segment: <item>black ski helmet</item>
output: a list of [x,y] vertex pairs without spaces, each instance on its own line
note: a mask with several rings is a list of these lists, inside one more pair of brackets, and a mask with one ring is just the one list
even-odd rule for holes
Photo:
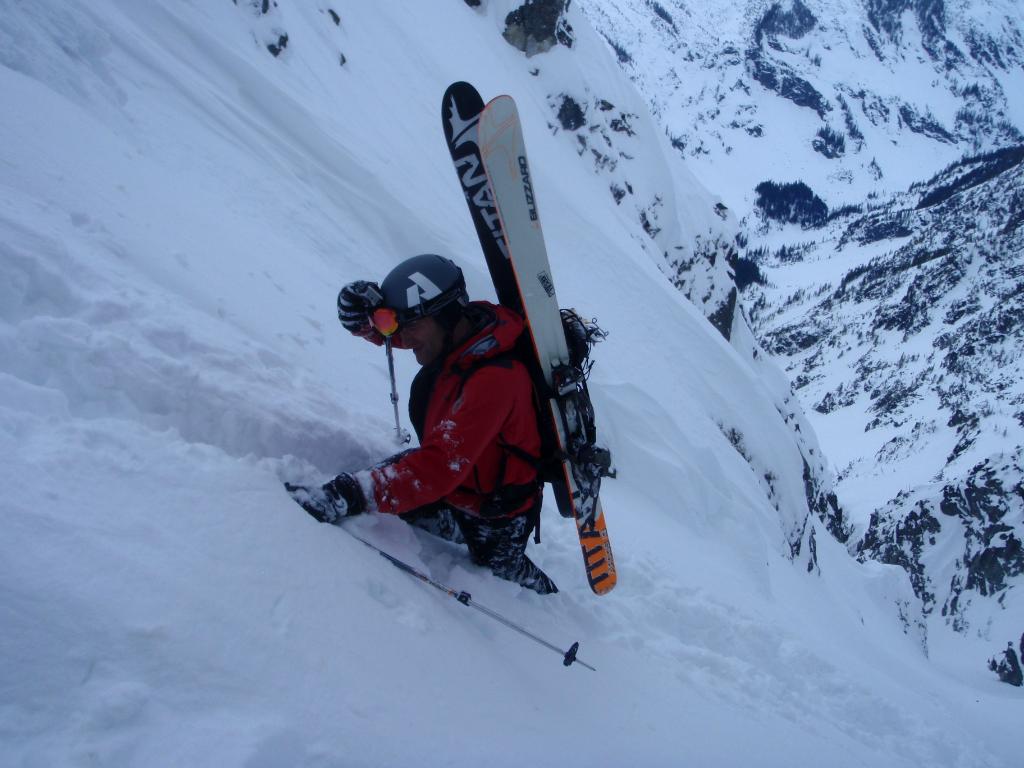
[[432,316],[447,330],[454,328],[469,301],[462,270],[451,260],[435,254],[422,254],[405,260],[393,269],[382,281],[383,306],[394,310],[399,324],[405,324],[426,316]]

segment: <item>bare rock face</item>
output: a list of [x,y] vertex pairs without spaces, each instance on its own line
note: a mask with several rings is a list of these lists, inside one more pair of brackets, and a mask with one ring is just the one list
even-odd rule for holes
[[561,44],[571,48],[574,42],[573,29],[566,19],[571,0],[528,0],[506,17],[506,28],[503,35],[506,41],[529,56],[548,51],[556,44]]

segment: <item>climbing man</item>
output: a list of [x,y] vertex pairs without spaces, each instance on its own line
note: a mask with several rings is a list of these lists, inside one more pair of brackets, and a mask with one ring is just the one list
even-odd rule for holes
[[535,397],[529,371],[512,353],[524,328],[524,320],[512,310],[484,301],[469,302],[462,270],[448,258],[426,253],[406,260],[391,271],[380,284],[359,280],[343,286],[337,299],[340,323],[351,333],[379,345],[389,337],[395,347],[412,350],[421,368],[411,384],[409,416],[419,439],[419,447],[399,453],[373,467],[353,473],[342,473],[318,488],[284,484],[291,495],[316,520],[330,524],[363,512],[394,514],[441,537],[467,545],[473,563],[489,567],[494,574],[545,595],[559,591],[553,582],[524,553],[531,534],[538,525],[543,490],[537,467],[541,450]]

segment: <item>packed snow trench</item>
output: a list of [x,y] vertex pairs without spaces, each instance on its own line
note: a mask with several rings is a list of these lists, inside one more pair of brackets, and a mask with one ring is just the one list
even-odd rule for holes
[[[548,124],[545,94],[587,79],[641,115],[641,103],[583,17],[574,17],[577,45],[528,60],[499,37],[510,3],[296,3],[209,2],[0,0],[0,517],[0,766],[223,766],[585,765],[700,766],[1009,766],[1018,764],[1019,695],[945,649],[929,648],[899,621],[895,604],[911,595],[902,570],[855,562],[806,511],[799,454],[781,411],[786,382],[750,365],[663,276],[608,194]],[[576,532],[546,500],[542,544],[528,551],[562,591],[542,598],[471,564],[465,551],[386,516],[363,515],[337,527],[316,524],[285,493],[280,482],[360,469],[396,451],[383,352],[348,335],[335,321],[336,290],[350,278],[379,278],[409,254],[439,251],[460,261],[474,297],[494,297],[440,132],[440,95],[457,79],[471,79],[486,97],[509,92],[519,103],[560,300],[598,318],[611,335],[598,349],[590,388],[619,474],[602,492],[619,573],[618,588],[600,599],[587,588]],[[598,670],[563,666],[558,656],[394,568],[349,534],[360,536],[563,648],[580,641],[579,657]],[[655,141],[639,173],[672,184]],[[398,355],[402,396],[417,368],[410,355]],[[789,532],[805,522],[803,555],[792,558]],[[266,47],[286,29],[288,46],[275,58]],[[744,457],[725,433],[742,434]]]

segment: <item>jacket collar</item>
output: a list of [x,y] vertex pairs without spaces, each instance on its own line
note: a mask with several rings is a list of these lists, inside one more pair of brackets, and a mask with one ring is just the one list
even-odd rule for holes
[[517,313],[505,307],[488,302],[481,301],[471,303],[467,310],[467,315],[473,323],[473,331],[445,360],[444,369],[464,370],[484,360],[498,356],[512,350],[525,327],[525,322]]

